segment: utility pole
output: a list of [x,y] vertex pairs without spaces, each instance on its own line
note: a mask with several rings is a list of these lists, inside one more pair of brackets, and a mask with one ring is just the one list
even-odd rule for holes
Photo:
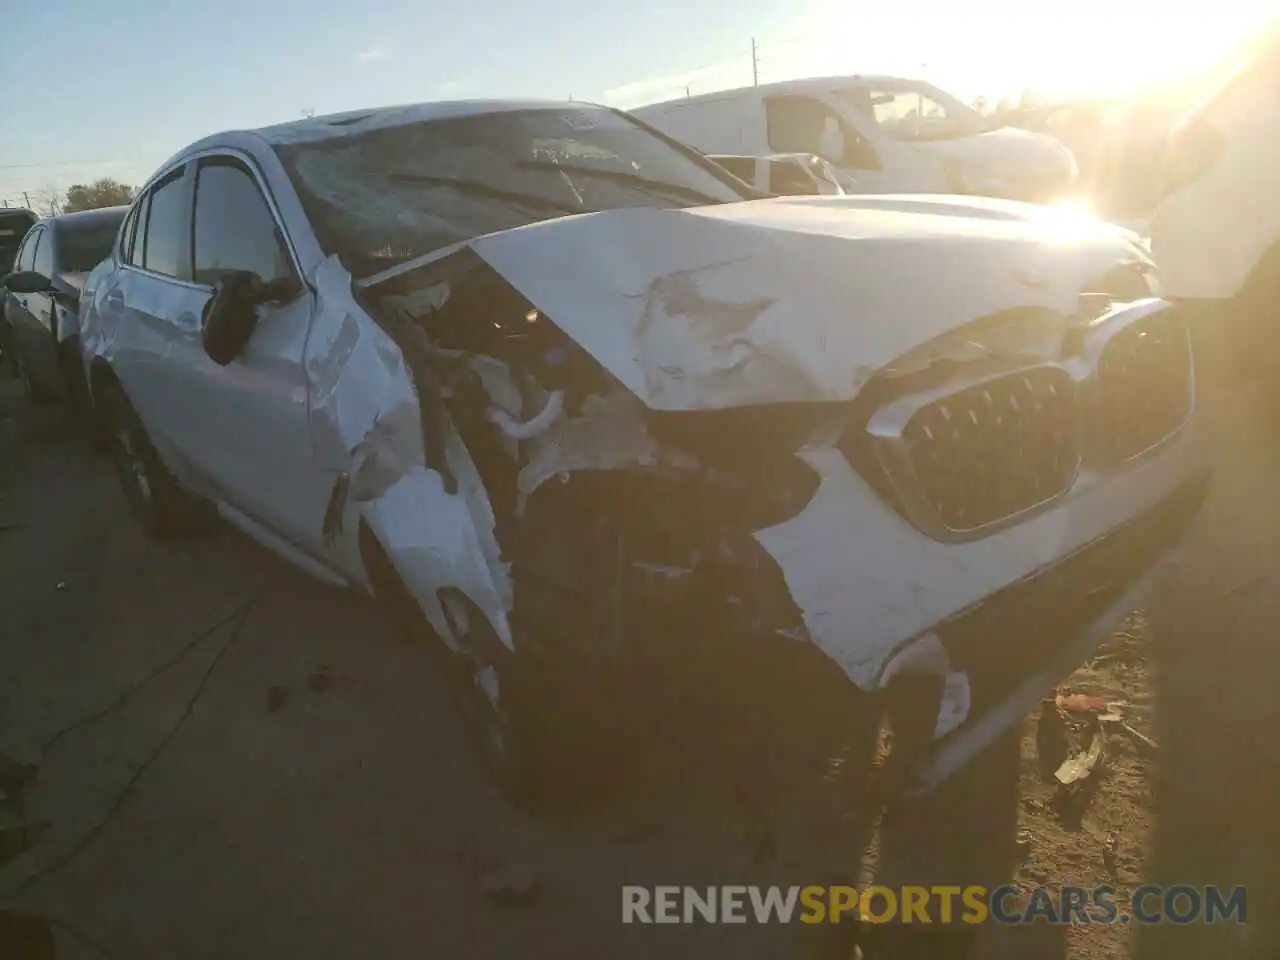
[[27,209],[32,209],[32,208],[28,193],[25,190],[23,193],[24,203]]
[[752,37],[751,44],[753,79],[753,86],[758,86],[758,47],[756,39]]
[[690,86],[685,84],[685,88],[686,98],[690,98],[691,97],[690,90]]

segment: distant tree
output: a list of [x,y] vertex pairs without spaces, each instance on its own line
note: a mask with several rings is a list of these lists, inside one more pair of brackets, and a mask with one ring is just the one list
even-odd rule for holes
[[88,185],[76,184],[67,189],[63,212],[73,212],[127,204],[133,199],[135,187],[123,184],[109,177],[104,177]]
[[35,200],[34,207],[36,212],[43,216],[54,216],[61,212],[61,195],[58,189],[53,186],[47,185],[34,192],[33,199]]

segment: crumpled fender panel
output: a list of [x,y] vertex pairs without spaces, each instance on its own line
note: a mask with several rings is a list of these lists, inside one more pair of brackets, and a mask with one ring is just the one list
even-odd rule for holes
[[451,426],[444,440],[447,462],[457,489],[447,491],[443,475],[426,464],[418,394],[399,348],[386,333],[363,316],[364,311],[351,294],[351,277],[335,257],[328,259],[316,270],[317,312],[307,346],[307,372],[312,385],[310,419],[317,458],[339,470],[349,466],[348,485],[341,510],[348,548],[354,550],[360,521],[366,522],[437,633],[449,644],[456,643],[441,607],[438,591],[453,587],[465,593],[488,617],[497,635],[508,645],[512,643],[507,614],[511,600],[511,579],[499,556],[492,508],[472,460]]

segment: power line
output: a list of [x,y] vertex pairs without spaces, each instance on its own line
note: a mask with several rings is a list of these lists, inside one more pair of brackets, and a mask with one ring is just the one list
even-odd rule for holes
[[9,164],[0,164],[0,170],[13,169],[24,169],[69,166],[90,166],[111,164],[128,162],[117,159],[91,160],[71,160],[27,163]]

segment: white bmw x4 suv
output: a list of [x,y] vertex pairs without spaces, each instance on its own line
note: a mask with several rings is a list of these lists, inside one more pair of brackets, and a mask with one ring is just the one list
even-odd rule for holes
[[1193,361],[1183,318],[1155,294],[1151,263],[1132,233],[1017,202],[941,196],[759,197],[697,153],[614,110],[577,103],[471,102],[370,110],[209,137],[174,155],[138,193],[111,258],[93,274],[85,297],[84,360],[130,504],[153,535],[171,534],[210,509],[319,578],[380,594],[434,637],[484,758],[513,786],[565,748],[549,718],[570,709],[604,711],[634,664],[710,664],[722,683],[762,691],[751,710],[766,710],[782,688],[802,703],[829,697],[864,745],[883,711],[909,710],[919,736],[896,738],[894,751],[920,790],[942,781],[1025,713],[1128,611],[1197,506],[1206,475],[1195,438]]

